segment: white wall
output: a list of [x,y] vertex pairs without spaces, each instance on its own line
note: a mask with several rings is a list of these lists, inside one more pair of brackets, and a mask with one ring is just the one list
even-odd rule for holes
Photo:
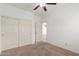
[[68,49],[75,52],[79,53],[79,4],[75,3],[69,3],[71,4],[66,3],[64,4],[58,4],[53,8],[51,8],[55,10],[51,11],[53,12],[49,14],[51,15],[45,17],[45,20],[47,20],[47,29],[48,27],[47,32],[47,41],[51,42],[51,43],[61,47],[64,48]]

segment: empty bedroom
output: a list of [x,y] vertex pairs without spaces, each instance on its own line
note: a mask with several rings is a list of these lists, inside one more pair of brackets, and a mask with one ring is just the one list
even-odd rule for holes
[[0,3],[0,56],[79,56],[79,3]]

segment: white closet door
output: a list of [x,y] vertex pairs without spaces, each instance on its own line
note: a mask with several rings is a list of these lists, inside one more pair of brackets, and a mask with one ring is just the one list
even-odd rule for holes
[[19,45],[21,46],[29,44],[32,44],[32,21],[30,20],[25,19],[27,20],[20,20],[19,25],[19,37],[20,41],[19,39]]
[[1,15],[0,17],[0,55],[1,53]]
[[1,21],[3,22],[1,22],[2,28],[2,50],[10,49],[13,48],[18,47],[18,21],[15,19],[7,17],[2,17]]

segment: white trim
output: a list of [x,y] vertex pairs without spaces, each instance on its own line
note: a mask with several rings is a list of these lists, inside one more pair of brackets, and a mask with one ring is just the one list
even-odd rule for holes
[[1,16],[0,18],[0,55],[1,53]]
[[61,46],[52,42],[53,41],[44,41],[48,43],[59,47],[65,49],[73,52],[79,54],[77,51],[67,48]]
[[[35,19],[34,18],[32,19],[32,44],[35,44]],[[34,17],[34,16],[33,16]]]

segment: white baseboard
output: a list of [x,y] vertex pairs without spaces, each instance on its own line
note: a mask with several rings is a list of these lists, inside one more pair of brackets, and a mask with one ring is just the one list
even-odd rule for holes
[[48,43],[59,47],[65,49],[73,52],[79,54],[79,51],[76,51],[72,49],[66,48],[54,43],[51,41],[45,41]]
[[0,53],[1,55],[1,51],[0,49]]

